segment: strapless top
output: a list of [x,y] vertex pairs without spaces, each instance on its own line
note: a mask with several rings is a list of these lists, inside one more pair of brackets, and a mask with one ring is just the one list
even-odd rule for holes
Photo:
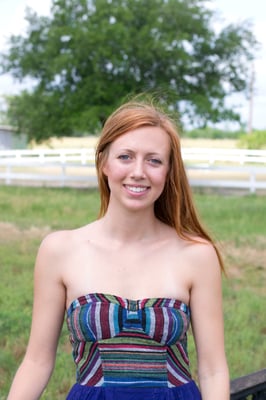
[[178,300],[165,298],[149,298],[141,300],[131,300],[113,295],[96,293],[82,296],[73,301],[67,311],[67,321],[73,352],[72,352],[77,372],[77,382],[82,385],[93,386],[165,387],[173,387],[182,385],[191,381],[187,348],[187,332],[190,321],[190,310],[186,304]]

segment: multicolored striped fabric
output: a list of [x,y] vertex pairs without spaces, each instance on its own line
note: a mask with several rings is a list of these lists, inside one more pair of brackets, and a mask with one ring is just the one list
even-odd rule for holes
[[178,300],[161,298],[138,300],[130,300],[114,295],[90,294],[74,300],[67,312],[67,322],[70,335],[70,340],[73,347],[73,357],[77,367],[77,382],[82,385],[111,387],[116,386],[141,387],[174,387],[182,385],[191,381],[187,351],[187,337],[186,333],[189,326],[190,316],[188,306]]

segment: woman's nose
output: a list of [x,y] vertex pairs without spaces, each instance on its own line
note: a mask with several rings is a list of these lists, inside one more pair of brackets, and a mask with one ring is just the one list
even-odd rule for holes
[[132,167],[131,176],[135,178],[136,179],[141,179],[145,178],[145,168],[143,160],[135,160],[135,161]]

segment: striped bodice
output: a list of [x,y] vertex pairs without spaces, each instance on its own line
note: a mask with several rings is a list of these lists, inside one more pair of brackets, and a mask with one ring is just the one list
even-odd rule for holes
[[187,337],[186,333],[189,326],[190,315],[188,306],[178,300],[163,298],[156,298],[140,300],[129,300],[118,296],[99,294],[88,294],[73,301],[67,312],[67,322],[70,335],[70,340],[73,347],[73,355],[77,368],[77,382],[83,385],[94,386],[103,386],[168,387],[179,386],[191,380],[187,350]]

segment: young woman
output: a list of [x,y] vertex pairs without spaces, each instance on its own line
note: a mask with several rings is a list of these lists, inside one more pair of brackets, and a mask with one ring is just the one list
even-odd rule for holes
[[[26,354],[12,384],[8,400],[38,400],[49,381],[54,365],[58,340],[66,309],[67,320],[77,371],[77,381],[68,394],[67,400],[149,400],[153,399],[162,400],[229,400],[229,379],[224,347],[221,284],[222,262],[219,253],[211,239],[201,226],[195,211],[182,159],[176,126],[166,114],[149,104],[131,102],[122,106],[112,114],[106,122],[96,152],[96,162],[101,200],[100,216],[96,221],[75,230],[55,232],[47,236],[41,244],[36,260],[34,302],[31,334]],[[191,323],[197,351],[199,389],[191,377],[187,349],[187,331]]]

